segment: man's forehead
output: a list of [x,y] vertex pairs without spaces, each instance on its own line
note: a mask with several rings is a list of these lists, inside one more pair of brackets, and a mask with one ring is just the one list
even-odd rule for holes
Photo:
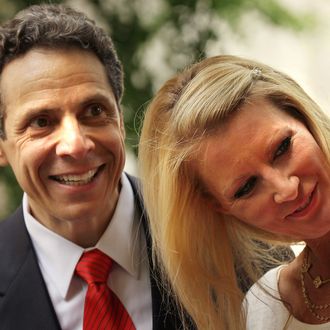
[[32,93],[47,93],[47,89],[51,89],[55,92],[63,88],[69,89],[79,85],[86,86],[86,94],[88,89],[97,88],[101,90],[113,93],[103,65],[96,56],[86,51],[81,51],[76,49],[68,50],[33,49],[23,56],[16,59],[6,65],[1,76],[0,85],[1,91],[3,95],[12,99],[22,97],[20,96],[28,97]]

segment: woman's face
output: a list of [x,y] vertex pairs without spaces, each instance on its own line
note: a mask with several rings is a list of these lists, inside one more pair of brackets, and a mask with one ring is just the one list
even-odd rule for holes
[[195,164],[195,169],[214,199],[211,204],[220,212],[231,215],[247,223],[270,232],[282,234],[299,239],[314,239],[322,236],[330,231],[330,169],[320,148],[309,131],[303,123],[263,99],[244,106],[235,114],[213,135],[207,138],[203,143],[200,156]]

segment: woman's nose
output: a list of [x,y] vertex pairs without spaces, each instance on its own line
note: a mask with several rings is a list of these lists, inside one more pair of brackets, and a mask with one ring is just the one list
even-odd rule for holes
[[299,179],[297,176],[291,175],[283,175],[279,173],[275,173],[272,179],[272,182],[275,188],[274,195],[274,201],[277,203],[283,203],[283,202],[295,200],[298,196],[299,190]]
[[59,131],[59,139],[56,148],[56,154],[59,156],[69,156],[76,159],[84,158],[88,153],[94,146],[94,142],[84,133],[83,129],[76,118],[65,118],[61,124]]

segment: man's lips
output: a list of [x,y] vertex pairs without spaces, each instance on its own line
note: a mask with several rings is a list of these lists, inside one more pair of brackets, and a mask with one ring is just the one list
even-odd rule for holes
[[82,185],[90,183],[98,174],[104,167],[104,165],[89,170],[83,173],[79,174],[71,174],[55,175],[51,175],[49,178],[62,184],[69,185]]
[[307,196],[301,204],[291,213],[287,216],[285,217],[300,217],[306,215],[313,206],[314,205],[315,197],[316,186],[315,186],[311,193]]

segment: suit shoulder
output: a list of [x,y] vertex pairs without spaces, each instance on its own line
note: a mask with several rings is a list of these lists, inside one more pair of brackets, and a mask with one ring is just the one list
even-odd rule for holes
[[14,213],[5,219],[0,222],[0,254],[3,256],[12,253],[17,252],[17,250],[26,248],[26,246],[30,244],[30,240],[25,224],[24,220],[22,207],[19,207]]
[[18,227],[22,227],[24,220],[22,207],[19,207],[17,210],[6,218],[0,221],[0,237],[7,237],[7,235],[14,231]]

